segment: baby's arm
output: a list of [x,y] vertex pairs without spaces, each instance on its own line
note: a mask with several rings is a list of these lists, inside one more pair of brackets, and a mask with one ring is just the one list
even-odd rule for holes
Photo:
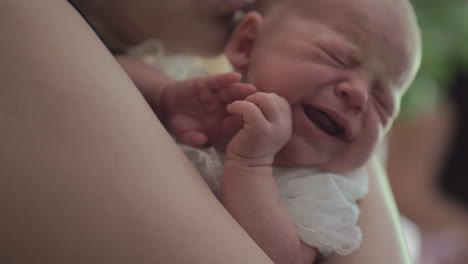
[[235,136],[228,145],[225,164],[222,178],[220,194],[223,205],[247,232],[275,263],[304,263],[311,264],[314,260],[317,253],[316,249],[307,246],[300,241],[297,232],[285,206],[281,203],[279,194],[273,174],[272,165],[275,156],[291,137],[292,124],[290,106],[285,99],[275,94],[258,93],[248,97],[243,101],[236,101],[227,108],[230,113],[242,115],[244,122],[244,127]]

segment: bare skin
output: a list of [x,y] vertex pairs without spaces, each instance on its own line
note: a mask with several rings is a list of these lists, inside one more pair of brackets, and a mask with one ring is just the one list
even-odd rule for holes
[[[64,1],[50,0],[39,3],[22,0],[7,0],[0,3],[0,38],[4,44],[1,54],[0,69],[0,121],[0,174],[2,179],[0,208],[3,216],[0,221],[2,253],[0,259],[1,263],[130,263],[272,263],[222,208],[158,122],[143,98],[85,23]],[[384,196],[388,186],[375,166],[371,170],[371,194],[361,203],[362,208],[372,208],[372,214],[363,212],[360,221],[367,239],[359,251],[348,257],[335,257],[325,260],[326,264],[344,263],[355,264],[364,262],[390,264],[408,263],[401,245],[398,223],[392,216],[393,202],[391,196]],[[383,234],[374,226],[375,221],[385,226],[388,233]]]
[[0,95],[0,142],[1,212],[0,229],[1,263],[245,263],[272,263],[222,207],[160,124],[134,85],[81,18],[65,1],[51,0],[39,2],[20,0],[0,2],[0,39],[5,43],[0,53]]

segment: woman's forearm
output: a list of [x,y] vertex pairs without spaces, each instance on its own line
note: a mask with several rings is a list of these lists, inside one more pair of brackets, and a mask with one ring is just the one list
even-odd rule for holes
[[0,263],[251,263],[272,263],[243,231],[215,199],[199,176],[162,127],[143,98],[111,55],[77,13],[63,0],[5,0],[0,2],[0,59],[0,246]]

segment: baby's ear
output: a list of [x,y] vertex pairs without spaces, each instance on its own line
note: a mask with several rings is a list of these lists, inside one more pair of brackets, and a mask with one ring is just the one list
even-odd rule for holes
[[251,53],[257,40],[263,25],[263,18],[259,13],[255,12],[248,12],[244,17],[240,23],[236,28],[233,33],[230,40],[227,45],[226,50],[226,55],[233,67],[240,70],[248,66],[250,61]]

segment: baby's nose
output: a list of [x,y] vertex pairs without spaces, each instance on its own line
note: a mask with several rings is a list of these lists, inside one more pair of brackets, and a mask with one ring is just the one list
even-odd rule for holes
[[352,83],[348,82],[342,82],[335,87],[335,92],[336,96],[342,100],[347,106],[351,107],[354,111],[359,112],[363,112],[367,109],[368,99],[368,90],[367,86],[363,83],[359,82]]

